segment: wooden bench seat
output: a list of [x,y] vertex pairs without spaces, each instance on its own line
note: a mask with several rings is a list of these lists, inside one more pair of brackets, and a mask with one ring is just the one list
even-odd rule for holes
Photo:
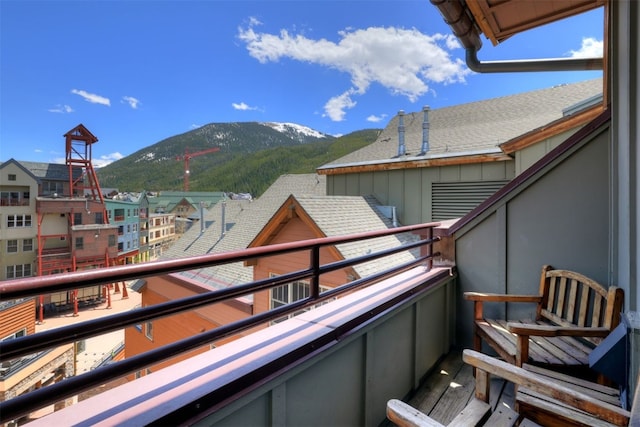
[[[483,340],[496,351],[501,358],[520,367],[524,363],[559,368],[588,366],[588,358],[593,348],[619,324],[623,302],[623,290],[612,285],[608,290],[595,281],[576,272],[565,270],[555,270],[548,266],[543,266],[538,295],[515,295],[466,292],[463,297],[474,302],[474,349],[481,352]],[[534,320],[510,320],[485,318],[483,308],[485,303],[527,303],[536,305]]]

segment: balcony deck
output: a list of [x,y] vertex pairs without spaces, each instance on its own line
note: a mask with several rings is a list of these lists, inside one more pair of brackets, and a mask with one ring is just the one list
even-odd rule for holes
[[[447,425],[466,405],[473,396],[475,384],[472,367],[463,363],[461,352],[454,350],[447,354],[425,379],[421,386],[407,402],[443,425]],[[514,388],[512,383],[507,382],[500,378],[491,378],[491,405],[494,411],[498,410],[516,414],[513,410],[514,398]],[[534,426],[537,424],[527,422],[526,426]],[[390,422],[386,422],[387,426],[394,425]]]

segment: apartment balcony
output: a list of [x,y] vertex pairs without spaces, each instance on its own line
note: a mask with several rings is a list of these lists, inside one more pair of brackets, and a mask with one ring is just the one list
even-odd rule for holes
[[[454,289],[456,281],[455,267],[435,264],[439,239],[434,233],[435,224],[424,224],[356,235],[258,247],[241,251],[104,269],[6,282],[1,290],[2,301],[39,294],[44,290],[79,288],[194,269],[218,264],[240,262],[302,250],[310,253],[310,267],[272,278],[146,307],[28,336],[0,344],[0,360],[9,360],[57,346],[245,295],[295,281],[308,279],[315,285],[309,297],[187,338],[97,369],[0,403],[0,422],[4,423],[21,418],[34,411],[193,350],[248,331],[289,314],[326,303],[287,320],[259,330],[34,421],[32,425],[167,425],[204,423],[223,425],[377,425],[384,422],[386,400],[407,396],[418,387],[422,379],[450,349],[453,342],[455,315]],[[422,238],[399,247],[324,265],[319,264],[319,248],[396,233],[417,233]],[[360,263],[381,259],[403,251],[421,252],[415,260],[371,276],[355,280],[323,293],[319,292],[319,276]]]

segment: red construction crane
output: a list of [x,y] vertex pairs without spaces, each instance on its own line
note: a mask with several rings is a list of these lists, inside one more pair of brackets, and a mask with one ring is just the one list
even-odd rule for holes
[[189,161],[191,158],[210,153],[219,151],[221,149],[218,147],[213,147],[208,149],[193,153],[189,153],[188,148],[185,148],[185,154],[182,156],[177,156],[176,160],[180,161],[184,159],[184,190],[185,192],[189,191],[189,176],[190,172],[189,167]]

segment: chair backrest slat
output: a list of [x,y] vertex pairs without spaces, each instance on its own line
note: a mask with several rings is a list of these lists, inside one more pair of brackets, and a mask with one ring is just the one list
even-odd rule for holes
[[[543,266],[541,278],[541,295],[543,295],[543,305],[540,311],[541,316],[556,324],[566,326],[593,327],[606,327],[613,330],[619,323],[622,306],[623,292],[614,286],[607,289],[595,281],[579,273],[567,270],[555,270],[548,266]],[[601,339],[590,339],[590,341],[597,343]]]

